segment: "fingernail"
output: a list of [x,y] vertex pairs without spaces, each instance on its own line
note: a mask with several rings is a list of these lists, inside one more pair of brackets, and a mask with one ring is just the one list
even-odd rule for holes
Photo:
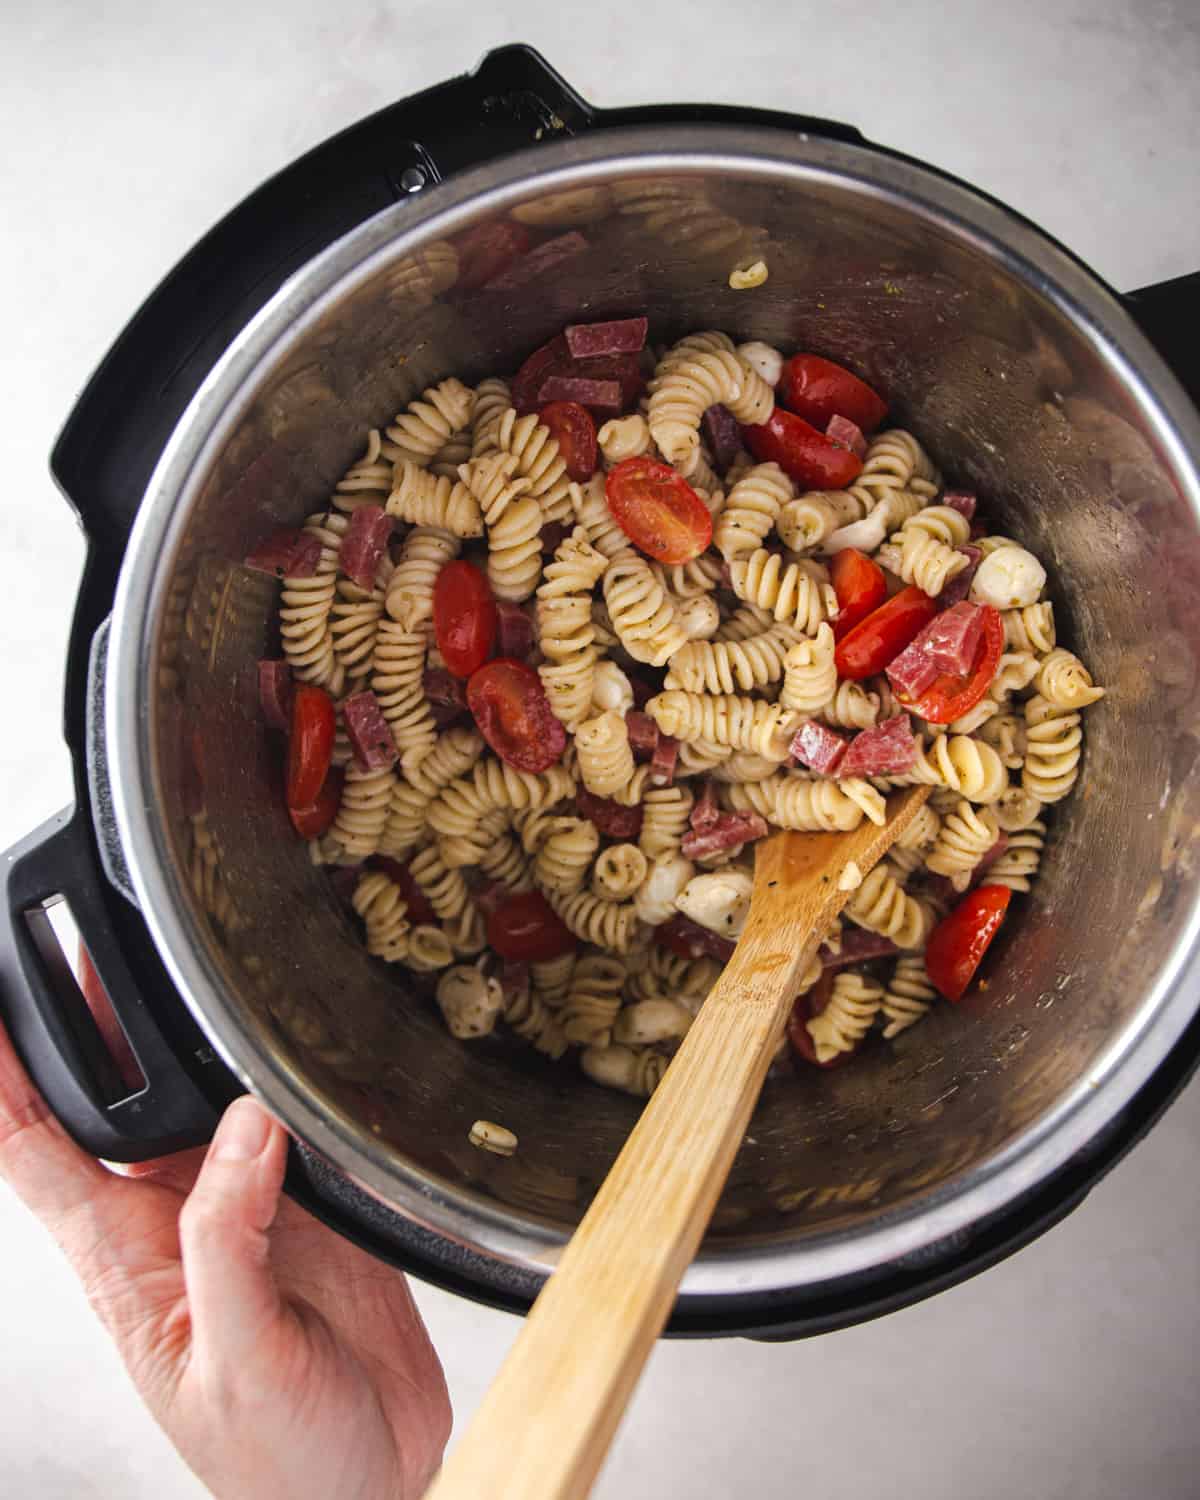
[[215,1143],[216,1159],[229,1162],[253,1160],[261,1154],[269,1140],[271,1119],[251,1097],[244,1097],[235,1101],[227,1110],[218,1128]]

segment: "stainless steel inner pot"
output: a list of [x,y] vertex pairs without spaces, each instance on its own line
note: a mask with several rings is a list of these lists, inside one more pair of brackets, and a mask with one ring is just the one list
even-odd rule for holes
[[[893,418],[916,431],[952,481],[978,489],[998,527],[1028,541],[1049,566],[1061,637],[1079,649],[1110,696],[1087,716],[1085,769],[1077,793],[1055,813],[1041,878],[1000,941],[986,989],[839,1071],[770,1079],[700,1257],[683,1282],[688,1293],[731,1294],[804,1287],[914,1253],[1013,1201],[1092,1139],[1152,1072],[1195,1010],[1196,889],[1196,589],[1200,576],[1200,428],[1195,411],[1111,294],[1070,256],[1002,207],[921,167],[874,151],[775,130],[674,126],[556,142],[475,171],[371,219],[301,271],[239,338],[199,393],[155,472],[124,562],[108,662],[107,737],[117,818],[142,910],[179,990],[227,1063],[300,1137],[375,1197],[437,1234],[528,1272],[545,1273],[609,1166],[640,1106],[498,1037],[467,1047],[448,1036],[433,1005],[368,956],[327,882],[290,831],[280,796],[280,745],[260,728],[254,662],[270,645],[276,586],[239,565],[248,545],[268,529],[321,508],[366,435],[434,379],[507,372],[566,321],[649,312],[655,341],[707,327],[842,358],[890,393]],[[448,284],[434,242],[510,211],[582,235],[587,247],[513,290],[465,294]],[[467,1129],[481,1115],[514,1129],[521,1149],[507,1161],[471,1148]],[[771,274],[757,291],[730,291],[731,266],[761,256]]]

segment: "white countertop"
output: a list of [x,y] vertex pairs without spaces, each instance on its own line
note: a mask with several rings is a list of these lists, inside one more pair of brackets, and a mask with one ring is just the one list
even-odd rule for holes
[[[331,133],[396,98],[470,67],[488,46],[521,39],[537,45],[584,95],[604,105],[687,99],[759,104],[849,120],[870,136],[972,180],[1046,227],[1121,291],[1196,269],[1200,256],[1197,144],[1200,134],[1200,13],[1195,0],[881,4],[691,4],[686,29],[646,6],[490,5],[209,1],[201,6],[53,1],[0,12],[0,123],[6,143],[0,257],[7,336],[0,354],[7,481],[1,502],[7,564],[1,597],[10,727],[1,744],[0,848],[70,799],[68,762],[59,740],[62,661],[83,545],[46,472],[47,452],[75,394],[143,295],[213,221],[268,174]],[[878,1497],[1068,1500],[1183,1499],[1200,1494],[1200,1201],[1195,1163],[1200,1133],[1200,1085],[1194,1084],[1151,1135],[1059,1229],[983,1277],[883,1321],[803,1344],[675,1343],[658,1347],[596,1493],[601,1497]],[[112,1350],[48,1239],[0,1186],[4,1278],[0,1307],[0,1469],[6,1495],[165,1500],[202,1493],[139,1406]],[[470,1413],[516,1332],[516,1321],[418,1285],[417,1294],[445,1363],[460,1424]]]

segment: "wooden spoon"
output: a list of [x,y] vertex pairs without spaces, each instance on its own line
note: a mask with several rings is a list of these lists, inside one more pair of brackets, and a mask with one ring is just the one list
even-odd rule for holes
[[699,1245],[745,1131],[790,1011],[798,978],[850,895],[855,881],[841,879],[851,862],[864,877],[909,823],[931,790],[918,786],[891,796],[885,827],[866,822],[849,834],[778,834],[757,847],[751,908],[733,957],[720,977],[540,1295],[480,1409],[432,1487],[426,1500],[582,1500],[588,1493],[648,1355],[669,1316],[679,1282]]

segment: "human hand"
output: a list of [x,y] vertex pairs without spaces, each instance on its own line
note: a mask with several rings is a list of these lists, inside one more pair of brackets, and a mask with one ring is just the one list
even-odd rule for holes
[[450,1432],[451,1412],[441,1367],[403,1277],[350,1244],[280,1195],[286,1152],[286,1133],[248,1096],[231,1104],[209,1148],[114,1173],[81,1150],[50,1115],[0,1028],[0,1173],[55,1236],[116,1343],[139,1393],[182,1456],[219,1500],[248,1500],[279,1493],[291,1500],[416,1500],[431,1480]]

